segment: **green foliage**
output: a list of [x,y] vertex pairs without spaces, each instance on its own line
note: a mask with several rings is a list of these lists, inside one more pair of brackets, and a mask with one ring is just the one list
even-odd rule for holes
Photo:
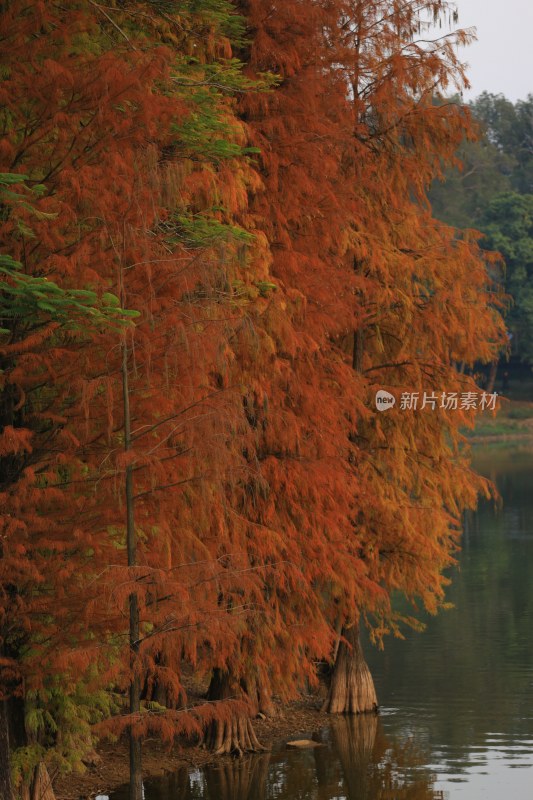
[[533,342],[532,338],[533,326],[533,194],[521,195],[514,193],[507,193],[496,196],[488,205],[480,219],[480,227],[486,235],[485,246],[498,251],[504,256],[506,266],[505,289],[513,298],[513,305],[508,314],[507,321],[514,339],[514,347],[524,359],[533,362]]
[[533,418],[533,407],[529,405],[527,406],[521,406],[513,407],[508,411],[507,416],[509,419],[513,419],[520,420],[529,419]]
[[[201,24],[216,27],[221,33],[229,38],[235,43],[242,43],[244,36],[245,26],[243,17],[237,14],[233,5],[227,0],[185,0],[179,4],[179,12],[180,22],[183,28],[191,30]],[[177,3],[173,0],[149,0],[149,5],[157,14],[176,14]]]
[[255,283],[255,285],[259,291],[260,295],[264,297],[268,296],[270,292],[277,290],[277,285],[271,282],[267,281],[259,281]]
[[165,223],[168,234],[168,241],[173,243],[180,242],[191,248],[206,248],[222,242],[233,241],[247,244],[253,241],[254,236],[240,227],[220,222],[208,212],[201,214],[175,214],[170,222]]
[[503,96],[490,94],[485,92],[470,105],[474,115],[481,123],[488,142],[507,159],[506,171],[509,178],[511,188],[521,194],[533,194],[533,95],[529,94],[526,100],[518,101],[514,104]]
[[96,740],[93,728],[95,724],[102,721],[118,711],[118,701],[111,691],[101,690],[92,692],[81,682],[72,687],[71,692],[66,692],[57,677],[54,684],[51,688],[28,692],[26,698],[25,724],[29,740],[28,745],[15,751],[13,755],[13,770],[14,784],[18,786],[21,780],[28,779],[36,765],[43,759],[54,768],[66,772],[76,771],[82,773],[85,769],[84,760],[88,758],[93,751]]
[[182,93],[184,101],[189,109],[189,115],[175,127],[177,146],[183,155],[191,157],[197,160],[217,162],[253,154],[259,152],[257,148],[243,146],[235,140],[237,130],[235,117],[229,114],[225,98],[231,95],[249,91],[266,91],[276,83],[274,76],[264,75],[261,80],[251,80],[241,73],[243,65],[237,58],[219,60],[209,64],[201,64],[196,57],[182,57],[176,64],[176,72],[173,78],[176,91]]
[[463,167],[446,170],[445,183],[435,182],[431,189],[430,198],[436,216],[446,222],[462,228],[479,227],[487,206],[497,194],[511,192],[522,194],[533,194],[533,95],[514,104],[501,95],[483,94],[470,104],[469,109],[480,126],[482,137],[479,141],[465,141],[457,154]]
[[462,169],[451,169],[446,172],[445,182],[436,181],[431,188],[430,198],[433,210],[436,216],[454,227],[465,228],[474,228],[489,199],[499,193],[509,191],[511,187],[509,173],[511,169],[509,156],[501,152],[487,140],[478,142],[464,142],[459,155],[462,163]]
[[480,219],[481,224],[489,246],[501,252],[512,275],[512,280],[523,282],[533,269],[533,194],[521,195],[514,193],[506,193],[498,195],[490,201]]
[[[26,175],[10,173],[0,173],[0,206],[3,219],[7,218],[10,212],[10,207],[20,207],[29,212],[33,216],[39,219],[54,219],[56,215],[52,213],[42,211],[36,208],[32,200],[43,196],[46,192],[46,187],[42,184],[35,184],[29,187],[26,182],[30,179]],[[25,230],[20,231],[30,236],[33,236],[33,232],[29,226],[25,226]],[[17,186],[18,191],[13,190],[13,186]],[[23,224],[18,221],[19,226]]]
[[458,155],[463,165],[461,170],[451,169],[447,171],[445,183],[436,183],[432,186],[430,198],[435,215],[447,223],[460,228],[474,228],[485,234],[481,244],[485,249],[500,252],[505,260],[505,273],[495,276],[512,300],[506,319],[512,338],[512,350],[525,360],[533,363],[533,101],[533,95],[514,104],[501,95],[483,94],[469,105],[485,136],[477,142],[465,141]]
[[[105,293],[100,299],[95,291],[84,289],[64,289],[44,276],[29,275],[23,272],[22,265],[7,254],[0,254],[0,335],[11,336],[16,327],[22,325],[27,332],[53,321],[68,330],[83,330],[89,322],[95,327],[113,325],[123,326],[131,324],[131,319],[138,316],[138,312],[121,309],[119,299],[111,293]],[[29,188],[26,183],[28,176],[8,173],[0,173],[0,202],[6,215],[10,205],[21,205],[37,217],[54,217],[37,210],[30,199],[43,194],[44,188],[40,185]],[[31,237],[33,233],[30,227],[18,225],[22,233]],[[11,189],[17,185],[17,193]]]
[[86,328],[89,321],[92,326],[113,325],[123,326],[129,324],[130,319],[139,315],[137,311],[121,309],[118,298],[108,292],[100,299],[94,290],[66,290],[44,277],[29,276],[22,272],[22,265],[7,255],[0,255],[0,334],[11,335],[18,322],[33,328],[51,322],[57,323],[67,330],[82,330]]

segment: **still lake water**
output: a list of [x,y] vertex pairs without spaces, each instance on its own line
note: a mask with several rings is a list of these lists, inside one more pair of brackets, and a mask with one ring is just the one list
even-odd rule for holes
[[[429,620],[424,633],[408,633],[406,641],[388,640],[384,652],[365,648],[381,705],[380,717],[339,718],[317,734],[324,746],[292,752],[281,745],[272,752],[200,770],[184,770],[172,776],[146,781],[145,800],[439,800],[445,798],[452,800],[522,800],[533,797],[533,451],[493,448],[476,454],[476,468],[496,482],[504,502],[499,510],[484,502],[477,513],[469,518],[458,568],[447,596],[455,608]],[[123,791],[112,794],[112,800],[124,800]]]

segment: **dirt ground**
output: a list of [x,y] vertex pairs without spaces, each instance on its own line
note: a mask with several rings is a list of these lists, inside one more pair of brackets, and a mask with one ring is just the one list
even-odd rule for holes
[[[73,774],[62,776],[54,780],[54,788],[57,800],[87,800],[100,794],[104,794],[128,782],[128,750],[126,740],[114,744],[104,743],[98,749],[98,762],[89,767],[83,775]],[[277,704],[275,717],[255,720],[254,727],[260,741],[264,746],[269,747],[275,742],[300,738],[307,736],[327,723],[328,715],[319,710],[320,700],[314,695],[284,706]],[[211,753],[198,747],[180,745],[176,744],[170,749],[156,740],[150,739],[143,744],[143,774],[145,778],[159,776],[174,772],[184,766],[191,767],[200,767],[230,756],[216,757]]]

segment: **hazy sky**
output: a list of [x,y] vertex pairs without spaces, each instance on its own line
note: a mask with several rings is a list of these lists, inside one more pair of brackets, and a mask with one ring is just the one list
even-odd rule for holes
[[512,100],[525,99],[528,93],[533,93],[533,0],[455,0],[459,11],[459,28],[477,27],[477,41],[460,51],[461,60],[469,63],[468,74],[472,89],[465,94],[465,99],[471,99],[486,90],[492,93],[502,93]]

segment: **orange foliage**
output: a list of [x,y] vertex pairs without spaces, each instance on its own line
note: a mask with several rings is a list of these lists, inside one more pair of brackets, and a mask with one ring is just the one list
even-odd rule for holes
[[[431,46],[415,40],[422,10],[440,15],[447,4],[357,0],[307,4],[253,0],[243,5],[252,34],[246,63],[250,76],[269,70],[279,75],[279,85],[268,93],[248,92],[239,101],[217,100],[234,144],[245,142],[261,149],[255,166],[242,153],[224,161],[190,152],[181,129],[194,113],[185,92],[175,91],[174,56],[192,46],[181,29],[156,18],[146,23],[111,5],[128,34],[121,36],[92,3],[27,6],[16,0],[0,16],[7,69],[2,94],[13,120],[1,142],[2,172],[20,172],[45,189],[34,211],[15,205],[0,223],[0,240],[29,274],[48,276],[62,286],[89,287],[119,295],[122,305],[140,314],[129,331],[17,331],[0,349],[6,386],[19,386],[26,400],[0,436],[0,457],[9,470],[1,491],[0,627],[21,687],[38,688],[54,674],[90,674],[91,662],[100,661],[97,683],[125,689],[131,679],[124,614],[132,591],[139,597],[142,641],[135,669],[158,679],[174,699],[185,696],[181,671],[185,662],[203,677],[217,667],[288,697],[315,674],[315,659],[329,658],[338,621],[364,614],[381,634],[399,623],[389,601],[396,589],[434,611],[443,602],[443,569],[454,561],[462,511],[486,485],[470,472],[459,429],[473,420],[471,412],[392,410],[380,416],[373,406],[374,391],[468,391],[475,385],[456,365],[491,360],[504,339],[484,256],[475,242],[432,219],[424,192],[471,127],[464,108],[435,104],[435,88],[464,80],[450,39]],[[213,718],[242,709],[226,702],[185,713],[174,710],[133,720],[141,732],[194,732]],[[254,235],[253,242],[229,235],[197,246],[175,214],[237,225]],[[137,567],[126,567],[124,488],[126,468],[132,468],[139,552]],[[120,345],[128,344],[133,447],[125,454]],[[228,53],[227,39],[209,33],[200,63]],[[115,723],[115,731],[132,722],[127,716]]]

